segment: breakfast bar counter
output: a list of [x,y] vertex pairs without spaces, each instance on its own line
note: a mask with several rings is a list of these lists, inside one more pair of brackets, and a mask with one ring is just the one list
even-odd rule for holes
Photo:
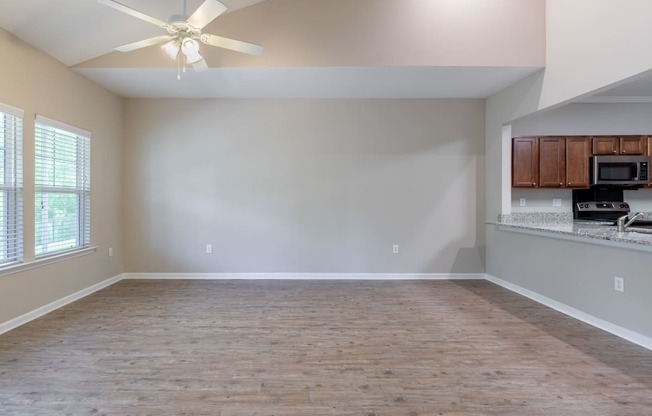
[[[485,223],[497,226],[498,230],[583,242],[593,244],[605,245],[619,248],[640,250],[652,252],[652,229],[639,229],[632,227],[621,233],[618,232],[616,226],[608,222],[602,222],[578,220],[573,220],[573,213],[525,213],[519,214],[500,215],[497,221],[489,221]],[[646,213],[645,217],[652,217],[652,213]]]

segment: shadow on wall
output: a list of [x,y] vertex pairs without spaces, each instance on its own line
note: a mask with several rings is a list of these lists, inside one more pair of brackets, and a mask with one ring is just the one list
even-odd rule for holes
[[[649,350],[627,341],[526,298],[489,282],[479,282],[457,281],[456,284],[485,301],[508,313],[514,317],[531,325],[569,346],[598,361],[634,379],[640,383],[652,388],[652,362]],[[526,342],[522,347],[531,348],[535,347]],[[487,316],[477,316],[478,320],[486,320]],[[467,308],[466,313],[473,312]]]
[[451,273],[484,273],[486,269],[486,251],[484,245],[477,245],[473,247],[459,247],[451,268]]
[[448,243],[440,249],[434,248],[432,253],[425,262],[422,262],[417,272],[420,273],[434,273],[473,274],[485,273],[486,269],[486,254],[484,245],[464,246],[469,243],[460,239]]

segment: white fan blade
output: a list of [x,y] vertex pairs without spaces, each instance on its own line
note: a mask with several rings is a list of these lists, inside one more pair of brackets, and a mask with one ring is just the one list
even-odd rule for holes
[[187,23],[192,26],[200,30],[228,9],[226,6],[217,0],[205,0],[205,2],[188,18]]
[[165,29],[168,27],[168,24],[165,22],[140,12],[122,4],[112,0],[96,0],[101,4],[130,15]]
[[263,47],[259,45],[222,37],[214,35],[206,34],[202,34],[200,38],[201,41],[206,44],[252,55],[260,55],[263,51]]
[[192,64],[193,67],[196,72],[202,72],[208,70],[209,68],[205,60],[205,59],[202,58],[201,60],[196,62]]
[[138,49],[157,44],[174,39],[176,36],[167,35],[163,35],[127,44],[116,47],[115,49],[121,52],[129,52]]

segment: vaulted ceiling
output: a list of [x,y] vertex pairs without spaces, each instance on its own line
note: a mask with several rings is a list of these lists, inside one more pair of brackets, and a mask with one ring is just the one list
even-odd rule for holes
[[[155,46],[127,53],[113,51],[115,46],[163,34],[160,28],[102,5],[93,0],[14,0],[0,14],[0,27],[87,77],[124,97],[187,98],[234,97],[409,98],[484,98],[545,66],[545,0],[221,0],[230,10],[205,27],[205,32],[263,45],[265,50],[262,56],[251,56],[202,45],[202,52],[210,68],[207,72],[195,73],[190,69],[177,81],[177,66]],[[119,0],[125,5],[162,20],[183,11],[183,0]],[[188,15],[201,5],[204,0],[187,0]]]

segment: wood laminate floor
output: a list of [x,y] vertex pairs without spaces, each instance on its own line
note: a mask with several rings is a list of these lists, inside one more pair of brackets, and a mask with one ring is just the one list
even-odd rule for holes
[[257,281],[124,281],[0,336],[0,415],[198,415],[243,416],[354,415],[358,416],[413,415],[573,415],[652,415],[652,353],[484,281],[439,282]]

